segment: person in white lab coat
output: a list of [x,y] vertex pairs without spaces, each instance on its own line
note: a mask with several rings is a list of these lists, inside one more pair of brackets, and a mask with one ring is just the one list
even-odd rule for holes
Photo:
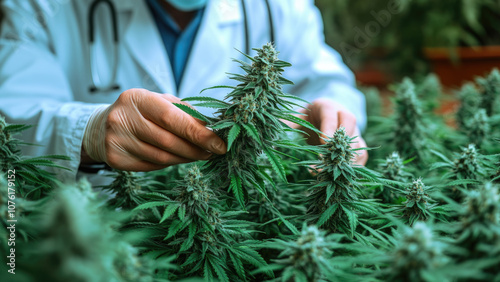
[[[269,0],[269,11],[264,0],[245,0],[245,10],[237,0],[113,0],[117,22],[117,46],[113,47],[112,18],[105,4],[97,5],[92,30],[89,23],[89,9],[96,0],[4,0],[2,4],[4,15],[0,36],[0,114],[6,117],[7,122],[36,125],[22,136],[25,141],[43,146],[25,147],[25,155],[62,154],[72,159],[66,166],[72,170],[63,180],[74,178],[81,163],[106,162],[109,166],[119,169],[141,171],[153,170],[179,163],[208,158],[212,154],[223,154],[227,150],[224,142],[212,132],[172,104],[185,97],[198,95],[201,90],[210,86],[235,84],[227,78],[227,73],[240,73],[238,64],[231,62],[232,58],[244,59],[236,49],[244,51],[247,44],[253,47],[260,47],[270,40],[271,29],[280,58],[293,64],[283,75],[296,83],[283,89],[310,101],[307,119],[328,135],[341,125],[345,126],[351,135],[359,135],[366,122],[364,97],[354,86],[354,78],[337,53],[324,43],[320,15],[312,0]],[[181,46],[176,47],[187,55],[180,67],[164,32],[162,25],[162,17],[175,24],[181,37],[190,25],[195,25],[188,52]],[[228,93],[222,89],[215,89],[206,94],[220,99]],[[357,158],[359,163],[365,163],[367,156],[365,152]],[[94,48],[89,47],[91,29],[94,34]],[[356,146],[364,146],[364,142],[360,137]],[[205,114],[210,114],[208,109],[198,109]],[[248,28],[245,33],[245,20]]]

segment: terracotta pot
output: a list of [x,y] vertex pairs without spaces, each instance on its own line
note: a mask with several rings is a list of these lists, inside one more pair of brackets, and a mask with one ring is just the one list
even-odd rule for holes
[[449,48],[425,48],[424,53],[430,62],[434,72],[438,75],[443,85],[448,88],[459,88],[464,82],[474,80],[475,77],[479,76],[483,76],[490,72],[495,67],[500,68],[500,46],[487,46],[479,47],[459,47],[455,50],[459,58],[456,62],[452,60],[452,56]]

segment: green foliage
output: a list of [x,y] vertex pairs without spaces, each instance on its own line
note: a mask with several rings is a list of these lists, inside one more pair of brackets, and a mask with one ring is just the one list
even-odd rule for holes
[[13,136],[31,127],[24,125],[10,125],[6,123],[4,118],[0,116],[0,173],[7,174],[9,170],[15,172],[15,180],[21,194],[32,199],[39,199],[47,194],[53,188],[51,188],[57,181],[54,174],[38,168],[41,167],[52,167],[58,169],[67,169],[59,165],[56,165],[53,160],[70,160],[66,157],[57,155],[36,157],[37,158],[22,158],[21,153],[20,145],[26,145]]
[[463,131],[468,132],[469,130],[469,121],[479,109],[481,104],[481,98],[479,93],[475,87],[473,83],[465,83],[462,87],[459,93],[458,97],[460,101],[460,106],[457,112],[456,117],[456,121],[459,126]]
[[311,187],[307,200],[309,220],[313,221],[320,227],[322,226],[331,232],[343,232],[351,237],[355,237],[359,239],[359,235],[356,231],[359,221],[359,217],[368,216],[372,216],[377,213],[377,208],[374,201],[369,199],[365,199],[362,193],[362,177],[377,182],[377,175],[363,167],[353,165],[353,159],[356,153],[350,146],[353,142],[354,137],[349,137],[346,132],[344,127],[340,127],[335,133],[333,137],[325,140],[326,144],[317,146],[316,150],[320,155],[320,160],[312,162],[303,162],[303,164],[310,165],[314,165],[319,172],[317,176],[316,184]]
[[[356,153],[367,148],[351,148],[355,139],[342,126],[320,146],[307,145],[301,131],[288,127],[281,120],[289,120],[312,130],[311,125],[292,115],[300,99],[282,92],[282,83],[290,83],[280,75],[288,64],[277,59],[277,53],[271,45],[265,45],[249,63],[240,62],[244,75],[232,74],[232,78],[240,82],[237,86],[215,86],[230,90],[223,102],[210,97],[185,98],[196,105],[218,109],[215,117],[206,117],[194,109],[179,105],[183,110],[204,122],[228,143],[228,154],[205,161],[175,166],[148,173],[117,172],[110,174],[115,180],[104,188],[106,197],[100,198],[85,181],[52,190],[53,183],[44,188],[35,183],[44,177],[54,177],[40,169],[49,162],[33,159],[28,167],[17,146],[22,143],[11,136],[25,126],[2,126],[0,148],[2,170],[17,164],[16,173],[2,171],[0,178],[0,222],[6,227],[13,215],[16,219],[16,279],[23,281],[158,281],[202,278],[206,281],[494,281],[500,280],[500,202],[498,193],[500,150],[497,142],[499,114],[488,115],[483,103],[485,89],[495,89],[492,77],[481,80],[480,92],[468,85],[462,92],[463,103],[457,116],[462,123],[458,129],[448,126],[440,115],[431,113],[441,96],[439,82],[432,76],[415,85],[407,78],[397,88],[394,115],[389,118],[382,117],[383,110],[371,112],[366,140],[381,148],[370,152],[373,160],[364,167],[353,163]],[[12,281],[7,263],[9,231],[5,228],[0,233],[0,254],[4,257],[0,281]],[[376,91],[371,91],[373,100],[380,101]],[[38,178],[25,177],[27,171]],[[461,147],[461,152],[451,153]]]
[[500,100],[500,72],[495,67],[487,77],[483,78],[478,78],[476,81],[479,86],[480,86],[481,90],[481,107],[485,109],[488,116],[492,116],[492,115],[500,113],[498,109]]
[[440,207],[435,202],[428,194],[431,188],[425,186],[421,179],[413,180],[413,183],[408,185],[405,191],[401,192],[407,200],[399,206],[395,206],[394,210],[399,216],[403,217],[405,223],[412,227],[417,221],[424,221],[432,217],[441,217],[440,214],[444,213],[444,210]]
[[401,231],[395,233],[396,244],[393,250],[388,253],[386,260],[388,267],[378,274],[384,276],[384,281],[445,281],[449,280],[449,273],[442,271],[444,266],[448,263],[449,259],[444,253],[446,245],[435,238],[433,231],[424,223],[418,222],[414,224],[413,228],[403,227]]
[[344,235],[334,234],[326,236],[325,232],[319,230],[314,226],[307,226],[304,224],[302,229],[301,236],[295,241],[287,241],[278,239],[272,240],[265,247],[281,251],[277,258],[268,268],[276,271],[280,271],[280,276],[275,280],[284,282],[289,281],[303,282],[314,281],[324,281],[323,279],[330,281],[330,278],[340,281],[344,279],[353,279],[355,275],[349,275],[348,269],[349,263],[340,259],[332,260],[333,255],[333,251],[342,247],[341,240]]
[[152,235],[154,248],[163,256],[175,256],[174,262],[180,266],[180,271],[171,277],[176,279],[195,276],[202,276],[209,281],[234,281],[238,279],[247,279],[249,266],[261,267],[266,266],[266,263],[256,250],[260,243],[254,240],[249,240],[253,225],[251,222],[235,219],[239,212],[224,211],[216,194],[217,189],[212,189],[206,179],[196,165],[188,170],[184,180],[177,183],[178,187],[166,192],[165,199],[146,202],[135,209],[152,209],[158,207],[164,207],[162,218],[155,218],[159,221]]
[[493,257],[489,249],[482,246],[487,245],[494,245],[500,243],[500,197],[498,187],[490,183],[486,183],[477,190],[467,191],[462,216],[461,227],[458,231],[458,237],[456,243],[459,247],[465,248],[468,251],[462,254],[462,260],[466,260],[472,258],[491,258]]
[[396,91],[395,104],[395,119],[396,123],[394,129],[392,139],[398,152],[405,158],[415,157],[415,162],[423,162],[427,159],[427,155],[429,144],[427,143],[426,128],[423,118],[422,107],[415,93],[415,86],[409,78],[405,78]]
[[171,266],[168,260],[156,260],[148,256],[140,256],[138,250],[130,243],[142,239],[135,234],[118,233],[117,229],[125,218],[126,214],[107,210],[88,182],[84,181],[75,186],[64,186],[58,189],[50,201],[37,207],[47,211],[35,218],[38,224],[32,228],[37,231],[37,240],[20,246],[23,257],[20,261],[21,271],[36,279],[42,278],[51,281],[158,281]]
[[482,148],[483,143],[489,140],[490,134],[490,128],[489,119],[486,113],[486,109],[479,109],[468,122],[468,127],[467,125],[468,130],[467,134],[470,143],[475,144],[478,148]]
[[[252,64],[236,60],[246,75],[230,74],[231,78],[241,83],[235,87],[223,86],[233,89],[225,99],[228,101],[210,100],[218,105],[217,117],[208,125],[228,143],[228,153],[222,156],[218,156],[209,161],[205,168],[207,175],[222,182],[219,186],[231,191],[236,201],[243,207],[248,199],[249,190],[256,189],[264,196],[266,196],[264,180],[271,179],[258,160],[259,155],[263,153],[267,156],[267,160],[281,181],[286,181],[286,175],[277,149],[283,146],[278,142],[278,137],[284,130],[291,130],[280,119],[291,121],[315,130],[313,126],[303,120],[293,116],[293,107],[297,105],[294,101],[300,101],[301,99],[292,95],[286,95],[282,90],[282,84],[292,84],[281,75],[285,67],[290,67],[289,63],[279,60],[278,53],[271,44],[266,44],[260,49],[254,49],[258,54],[254,57],[246,56]],[[184,99],[184,101],[207,101],[207,97],[195,97]]]
[[136,207],[145,201],[142,198],[143,195],[151,191],[154,186],[158,184],[147,176],[141,175],[137,173],[125,171],[117,171],[110,176],[114,176],[114,181],[110,184],[103,187],[103,190],[113,194],[113,196],[108,202],[109,206],[114,209],[119,208],[126,210],[130,210]]
[[441,177],[448,180],[447,185],[439,185],[444,186],[446,195],[458,201],[462,198],[462,191],[465,190],[474,188],[479,182],[486,179],[492,169],[492,162],[496,156],[490,155],[481,155],[473,144],[470,144],[466,147],[462,148],[461,154],[455,153],[455,159],[452,161],[442,154],[435,152],[444,162],[435,162],[431,169],[438,168],[447,168],[448,172]]
[[437,109],[439,106],[439,98],[441,98],[442,91],[440,82],[438,76],[434,74],[428,74],[422,82],[422,83],[416,86],[416,92],[418,96],[419,100],[423,101],[424,105],[423,106],[424,111],[430,113]]
[[[404,161],[397,152],[393,152],[391,155],[386,158],[385,162],[380,165],[379,167],[381,171],[384,178],[390,180],[397,182],[404,183],[412,177],[410,173],[406,171]],[[394,202],[399,195],[395,189],[389,185],[381,185],[381,190],[376,197],[380,198],[386,203],[390,203]]]

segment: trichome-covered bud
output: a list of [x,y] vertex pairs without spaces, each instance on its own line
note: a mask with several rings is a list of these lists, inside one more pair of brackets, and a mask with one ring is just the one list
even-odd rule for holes
[[489,119],[486,113],[486,109],[479,109],[472,117],[467,126],[468,130],[467,135],[468,135],[469,142],[475,144],[479,149],[486,139],[487,140],[490,134],[490,128]]
[[427,192],[428,188],[424,184],[421,179],[416,179],[413,183],[409,185],[404,192],[404,194],[406,201],[402,203],[402,212],[404,217],[409,220],[409,224],[412,225],[418,220],[426,220],[429,216],[429,209],[432,207],[430,203],[432,200],[429,196]]
[[470,83],[465,83],[462,87],[459,93],[460,106],[457,112],[456,119],[458,125],[463,131],[468,132],[469,130],[468,123],[472,118],[479,108],[481,103],[481,98],[474,84]]
[[389,156],[387,157],[385,162],[381,165],[381,169],[385,178],[396,181],[404,181],[407,177],[407,173],[402,169],[404,169],[404,165],[403,160],[398,153],[399,152],[394,152]]
[[499,112],[498,111],[497,107],[500,97],[500,72],[496,68],[485,78],[478,78],[477,82],[481,89],[482,96],[481,97],[481,107],[485,109],[488,116],[491,116]]
[[466,210],[464,213],[464,227],[475,227],[472,225],[481,224],[488,227],[488,225],[497,226],[500,222],[500,197],[498,187],[491,183],[487,183],[481,186],[478,190],[473,190],[468,192],[465,200]]
[[478,161],[478,154],[476,148],[474,144],[469,144],[467,147],[462,149],[462,153],[459,158],[454,160],[454,164],[453,171],[457,179],[477,179],[478,177],[479,164]]
[[350,145],[352,142],[353,138],[347,135],[345,127],[340,127],[335,133],[331,139],[327,140],[326,147],[328,151],[322,156],[323,161],[326,166],[335,166],[348,165],[352,164],[354,156],[355,156]]
[[404,157],[416,156],[416,163],[425,160],[426,146],[426,141],[425,128],[423,122],[422,111],[422,107],[415,93],[415,86],[410,78],[405,78],[397,90],[395,101],[396,105],[395,128],[393,137],[397,151]]
[[404,227],[401,233],[397,234],[398,239],[397,244],[391,258],[388,281],[427,281],[425,278],[427,273],[432,273],[433,269],[438,269],[446,263],[448,259],[443,253],[444,244],[436,241],[430,228],[424,222],[416,222],[412,228]]

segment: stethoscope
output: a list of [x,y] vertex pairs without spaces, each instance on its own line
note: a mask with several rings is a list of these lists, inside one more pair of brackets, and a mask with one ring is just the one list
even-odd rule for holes
[[[90,46],[89,51],[91,78],[91,85],[89,89],[90,93],[107,92],[119,90],[121,87],[116,81],[118,68],[119,48],[119,44],[118,21],[115,7],[111,0],[94,0],[91,5],[88,13],[89,31],[89,42]],[[96,10],[100,4],[104,4],[108,6],[110,13],[110,18],[112,26],[113,40],[113,57],[111,78],[106,83],[99,74],[97,66],[98,65],[96,53],[97,53],[97,47],[95,41],[95,26],[94,22]],[[240,0],[244,19],[245,47],[245,54],[250,54],[250,33],[245,0]],[[269,0],[265,0],[267,10],[271,42],[275,43],[273,19]]]

